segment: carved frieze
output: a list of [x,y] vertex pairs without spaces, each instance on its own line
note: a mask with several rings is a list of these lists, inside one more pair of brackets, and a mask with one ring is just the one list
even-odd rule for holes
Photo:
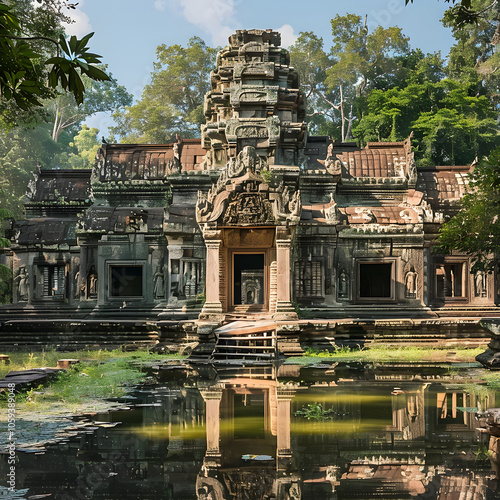
[[278,94],[279,86],[245,86],[236,86],[231,88],[231,95],[230,104],[235,107],[238,107],[242,104],[258,104],[275,105],[278,101]]
[[266,119],[228,119],[225,132],[228,143],[236,143],[239,138],[255,138],[257,139],[268,138],[270,144],[276,144],[280,134],[280,119],[274,116]]
[[240,63],[235,65],[234,70],[234,79],[238,80],[245,76],[261,76],[271,80],[275,79],[275,64],[272,62],[253,62],[249,63]]

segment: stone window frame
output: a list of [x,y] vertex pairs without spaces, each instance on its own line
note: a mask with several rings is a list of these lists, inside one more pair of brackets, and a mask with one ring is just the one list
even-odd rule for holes
[[[293,293],[295,299],[303,302],[309,299],[313,301],[324,300],[326,294],[325,291],[325,261],[323,257],[319,257],[310,259],[306,258],[297,260],[293,268]],[[309,266],[310,278],[310,284],[317,287],[315,291],[317,292],[319,287],[319,294],[306,293],[301,292],[300,288],[303,284],[301,276],[301,272],[304,270],[305,266]]]
[[[38,300],[45,300],[64,301],[67,297],[67,276],[66,278],[67,264],[64,262],[51,262],[48,261],[44,262],[36,262],[37,270],[36,272],[40,274],[42,278],[40,283],[42,287],[37,289],[37,296]],[[61,293],[45,293],[45,287],[49,288],[54,282],[54,273],[55,267],[59,269],[58,274],[62,269],[62,280],[60,275],[56,281],[62,285]]]
[[[270,295],[270,276],[269,278],[270,260],[269,249],[260,247],[252,248],[241,248],[235,247],[228,249],[228,257],[227,270],[225,273],[228,279],[227,288],[227,300],[229,310],[234,310],[239,306],[254,308],[265,311],[269,311]],[[234,304],[234,275],[235,271],[234,266],[234,256],[238,254],[260,254],[264,255],[263,294],[264,303],[256,305],[240,304]]]
[[[432,269],[433,273],[432,279],[433,283],[433,297],[434,301],[443,301],[448,304],[457,302],[461,303],[469,301],[471,299],[469,287],[470,264],[468,258],[464,256],[445,256],[442,261],[434,261]],[[462,292],[460,296],[438,296],[438,277],[437,270],[438,266],[448,266],[452,266],[461,265],[462,267],[461,272]]]
[[[353,284],[355,287],[355,302],[366,304],[373,303],[397,303],[397,289],[398,283],[397,279],[398,275],[399,259],[398,257],[359,257],[354,259],[355,280],[353,280]],[[361,287],[360,279],[361,277],[361,271],[360,269],[362,264],[391,264],[390,289],[390,297],[360,297]]]
[[[147,261],[143,260],[108,260],[105,262],[105,266],[107,280],[106,285],[106,296],[107,300],[115,302],[124,301],[144,301],[147,297],[147,288],[146,277],[147,273],[146,271]],[[115,296],[111,294],[111,287],[112,281],[111,277],[112,267],[141,267],[142,271],[142,294],[134,296],[124,296],[126,295]]]

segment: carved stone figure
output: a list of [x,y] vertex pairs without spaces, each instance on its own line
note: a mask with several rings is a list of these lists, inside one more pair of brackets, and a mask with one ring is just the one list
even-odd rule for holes
[[255,174],[258,174],[265,166],[263,161],[256,153],[255,149],[251,146],[245,146],[240,152],[236,158],[231,160],[228,165],[228,175],[230,178],[239,177],[248,172]]
[[339,283],[338,287],[339,297],[343,298],[348,297],[349,292],[349,288],[348,275],[345,269],[342,269],[340,273],[339,279]]
[[90,297],[97,296],[97,288],[98,276],[95,270],[95,266],[92,266],[89,272],[88,279],[87,278],[88,285],[87,290],[88,288],[88,293]]
[[176,141],[173,145],[172,149],[173,153],[173,157],[168,159],[166,165],[167,174],[181,173],[182,169],[181,158],[181,152],[182,140],[177,133],[176,136]]
[[479,270],[475,273],[475,296],[478,297],[485,297],[487,294],[487,277],[486,275],[483,271]]
[[18,276],[14,279],[17,283],[17,294],[19,302],[23,302],[28,301],[29,297],[29,276],[27,272],[25,267],[22,267],[19,272]]
[[410,270],[405,274],[406,298],[415,297],[417,289],[417,274],[414,268],[412,266]]
[[328,205],[327,204],[323,210],[324,217],[329,223],[336,224],[340,224],[342,215],[336,202],[333,197],[333,192],[330,195],[330,201]]
[[165,294],[165,286],[164,275],[163,270],[161,266],[158,266],[154,275],[154,291],[153,289],[154,298],[157,299],[164,298]]
[[327,171],[332,175],[336,176],[341,175],[341,171],[342,163],[333,153],[333,143],[330,143],[327,150],[327,156],[324,163]]
[[81,272],[77,271],[74,276],[74,298],[77,299],[80,297],[81,288],[79,285],[80,277],[80,273]]

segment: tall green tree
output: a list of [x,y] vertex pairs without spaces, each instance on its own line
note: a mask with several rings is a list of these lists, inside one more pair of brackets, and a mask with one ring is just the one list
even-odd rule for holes
[[453,35],[456,41],[450,50],[448,69],[449,76],[462,81],[467,80],[476,84],[476,92],[489,97],[496,106],[500,103],[500,54],[496,48],[500,40],[500,3],[487,0],[472,0],[471,7],[484,13],[472,24],[465,24],[459,25],[448,10],[443,19],[444,25],[453,29]]
[[151,77],[151,83],[145,86],[142,96],[138,103],[114,114],[116,125],[110,129],[112,133],[120,138],[124,142],[165,143],[170,141],[175,132],[186,138],[198,136],[201,124],[205,121],[203,111],[204,95],[210,88],[210,73],[215,65],[216,50],[206,46],[205,42],[197,37],[192,37],[186,47],[175,45],[170,46],[160,45],[156,52],[157,57]]
[[440,250],[445,253],[454,249],[474,256],[474,264],[473,271],[478,269],[491,271],[500,256],[500,148],[496,148],[485,160],[478,163],[473,173],[468,192],[462,200],[460,211],[442,226],[438,240]]
[[[78,105],[73,94],[66,92],[62,92],[57,96],[46,103],[46,107],[50,112],[49,119],[53,122],[52,135],[52,139],[57,142],[62,131],[73,126],[77,126],[87,118],[99,112],[112,112],[123,109],[132,104],[132,95],[127,92],[126,88],[118,84],[117,80],[109,73],[109,80],[105,81],[96,81],[84,76],[82,80],[85,86],[85,99],[83,103]],[[101,68],[106,71],[106,65]]]
[[326,83],[329,89],[338,89],[340,97],[339,107],[341,118],[341,137],[343,141],[348,134],[345,124],[351,125],[353,117],[348,117],[347,106],[354,109],[356,114],[359,114],[358,101],[362,101],[371,89],[386,88],[393,86],[398,78],[398,74],[401,68],[401,58],[409,53],[409,39],[403,35],[401,29],[397,27],[383,28],[379,26],[373,31],[369,33],[366,16],[363,22],[362,17],[352,14],[344,16],[337,16],[331,20],[333,43],[330,55],[333,63],[327,71]]
[[[493,10],[497,8],[497,0],[490,0],[484,5],[479,5],[473,0],[444,0],[447,2],[453,4],[453,6],[446,13],[447,18],[452,21],[455,26],[460,27],[476,24]],[[415,0],[404,0],[406,5],[413,2]]]
[[338,89],[329,89],[326,83],[326,73],[333,63],[324,50],[323,39],[312,32],[301,32],[293,45],[289,47],[291,64],[298,72],[301,88],[304,92],[306,97],[308,123],[310,134],[339,136],[340,112]]
[[54,160],[54,165],[63,168],[81,169],[82,168],[92,168],[95,162],[97,152],[101,144],[98,138],[99,130],[94,127],[90,128],[87,124],[82,124],[78,133],[74,136],[73,141],[69,143],[69,147],[64,149],[60,154],[55,155]]
[[477,157],[483,156],[499,143],[499,139],[496,113],[487,97],[475,95],[475,86],[449,79],[437,81],[412,82],[401,88],[396,87],[388,90],[374,90],[367,96],[365,113],[355,128],[355,134],[364,143],[371,141],[394,141],[406,139],[413,130],[418,164],[422,166],[461,164],[469,164]]

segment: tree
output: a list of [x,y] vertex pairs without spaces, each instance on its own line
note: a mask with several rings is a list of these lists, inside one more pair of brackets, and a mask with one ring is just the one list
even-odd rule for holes
[[28,183],[32,176],[32,172],[38,167],[59,167],[54,162],[54,158],[69,146],[63,141],[57,145],[51,138],[51,126],[45,122],[32,127],[20,126],[6,130],[0,131],[0,189],[0,209],[10,209],[13,217],[18,218],[22,216],[23,212],[22,198],[25,194]]
[[76,153],[65,151],[57,157],[57,162],[62,165],[66,165],[71,168],[90,168],[94,165],[97,152],[101,144],[97,137],[99,130],[96,128],[90,128],[84,123],[77,135],[75,135],[73,142],[70,143],[69,146],[76,149]]
[[440,252],[446,253],[452,250],[457,250],[472,255],[474,259],[473,271],[481,269],[491,271],[500,254],[500,148],[496,148],[488,158],[478,163],[473,173],[468,193],[463,197],[460,211],[442,226],[438,240]]
[[413,130],[418,164],[423,165],[469,164],[477,157],[488,154],[499,142],[496,114],[487,97],[476,95],[473,85],[449,79],[445,79],[437,82],[412,82],[401,88],[396,87],[385,91],[374,89],[366,99],[367,106],[363,117],[355,128],[355,135],[365,143],[369,141],[394,141],[406,139]]
[[124,112],[116,112],[113,116],[117,124],[111,131],[125,142],[164,143],[169,142],[173,134],[178,133],[184,137],[195,137],[199,135],[200,126],[204,121],[203,106],[205,93],[210,89],[210,72],[215,64],[216,50],[205,45],[204,41],[197,37],[192,37],[186,47],[175,45],[170,46],[160,45],[156,50],[157,57],[151,77],[151,83],[145,86],[141,99],[136,105],[126,108]]
[[[62,17],[61,11],[62,5],[55,0],[36,0],[42,9],[51,16],[51,20],[60,21],[55,27],[42,23],[43,30],[37,22],[21,22],[30,8],[34,9],[32,3],[28,8],[26,0],[12,5],[0,1],[0,97],[7,102],[13,102],[17,108],[27,112],[42,105],[41,99],[53,96],[58,87],[71,92],[78,104],[82,103],[85,89],[82,79],[82,74],[96,81],[105,81],[110,78],[94,64],[100,64],[100,56],[89,52],[87,45],[93,33],[86,35],[81,40],[72,35],[68,42],[59,28]],[[33,14],[32,18],[38,17],[39,12]],[[47,50],[47,44],[52,47],[52,51]],[[39,42],[45,42],[44,46]]]
[[490,0],[473,0],[472,5],[475,9],[485,12],[475,23],[458,26],[455,20],[447,11],[443,20],[445,26],[453,28],[453,35],[456,41],[449,54],[448,74],[453,78],[463,81],[475,82],[477,93],[488,96],[495,105],[500,104],[500,53],[496,50],[496,46],[500,41],[500,30],[499,26],[500,12],[500,4],[492,5]]
[[[488,0],[488,3],[484,6],[477,6],[474,0],[445,0],[446,2],[454,4],[447,12],[446,15],[458,28],[467,25],[471,25],[477,23],[492,10],[498,7],[496,0]],[[405,0],[405,6],[409,3],[413,3],[413,0]]]
[[377,27],[371,34],[368,30],[366,17],[363,24],[361,17],[353,14],[348,14],[344,16],[337,16],[331,20],[333,43],[331,54],[333,62],[332,66],[326,70],[327,76],[326,83],[329,89],[339,88],[340,99],[339,106],[341,117],[341,136],[343,141],[348,134],[345,130],[345,122],[352,123],[352,117],[346,119],[344,106],[345,99],[353,105],[355,100],[364,97],[371,89],[386,88],[393,86],[398,77],[398,73],[401,67],[400,58],[409,53],[409,39],[403,35],[400,28],[396,27],[387,28]]
[[329,90],[325,82],[326,78],[326,72],[332,63],[329,57],[323,49],[323,39],[312,32],[301,32],[295,42],[290,48],[290,55],[291,65],[297,70],[301,87],[306,96],[309,132],[321,135],[335,135],[336,127],[340,122],[337,115],[340,108],[338,101],[339,97],[335,89]]
[[367,18],[362,24],[362,17],[351,14],[344,16],[337,16],[331,20],[333,43],[331,54],[334,60],[334,64],[327,72],[328,76],[327,83],[332,87],[341,83],[355,85],[357,95],[362,95],[372,88],[386,88],[392,85],[391,79],[397,79],[397,75],[401,67],[400,58],[410,53],[409,38],[403,35],[401,29],[397,27],[383,28],[379,25],[373,32],[369,33],[366,22]]
[[[83,103],[78,105],[73,94],[66,92],[62,92],[54,99],[47,102],[47,106],[53,114],[53,120],[52,139],[57,142],[62,131],[67,128],[72,126],[77,125],[87,118],[99,112],[111,112],[122,109],[132,104],[132,95],[128,93],[125,87],[119,85],[110,73],[108,81],[96,81],[84,76],[83,80],[85,87],[85,99]],[[101,67],[105,70],[106,66]]]

